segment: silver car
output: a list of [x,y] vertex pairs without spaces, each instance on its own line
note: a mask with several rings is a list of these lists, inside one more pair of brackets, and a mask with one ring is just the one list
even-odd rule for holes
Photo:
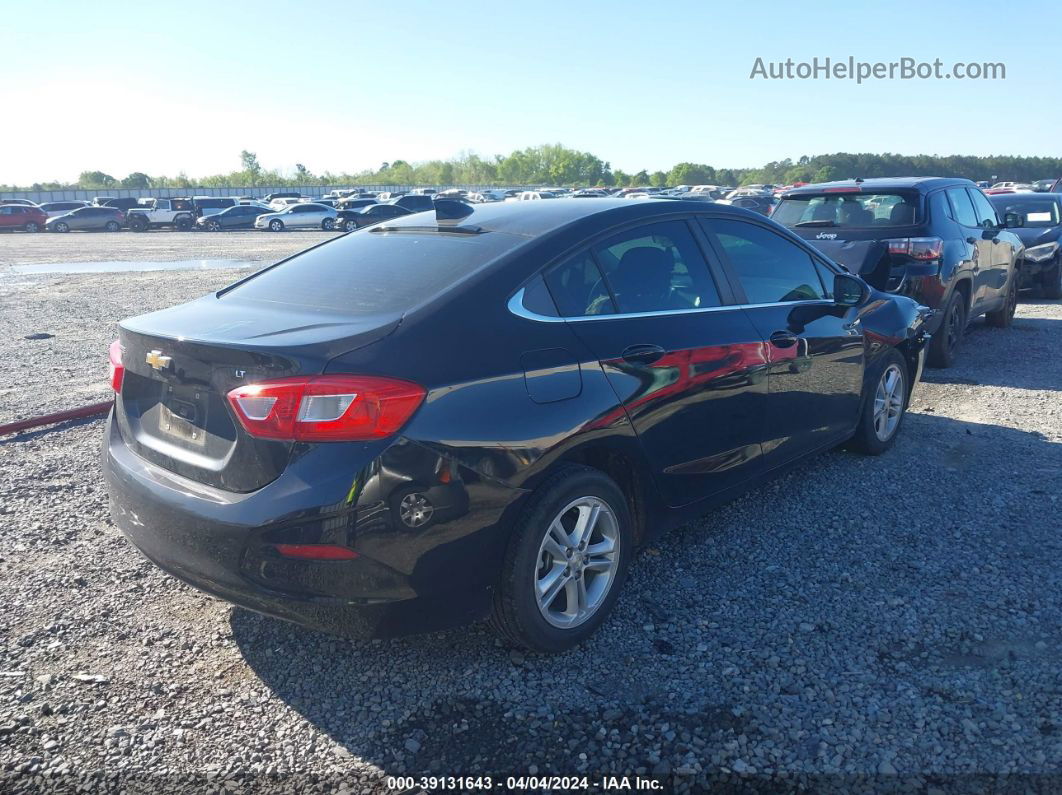
[[267,229],[271,231],[278,232],[288,229],[321,229],[327,231],[333,230],[336,225],[337,211],[333,208],[325,205],[313,203],[299,203],[282,210],[258,216],[255,222],[255,229]]

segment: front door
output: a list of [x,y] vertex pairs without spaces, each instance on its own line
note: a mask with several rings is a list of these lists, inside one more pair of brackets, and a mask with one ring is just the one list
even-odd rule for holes
[[735,293],[745,304],[745,313],[766,342],[769,362],[767,415],[764,451],[768,467],[778,466],[812,451],[839,442],[854,432],[860,411],[865,357],[863,334],[853,308],[836,306],[830,296],[833,273],[807,250],[766,226],[752,221],[716,218],[704,221],[720,250]]
[[972,278],[970,309],[967,317],[976,314],[986,299],[987,288],[994,265],[994,245],[991,232],[986,232],[979,219],[969,192],[965,188],[957,187],[945,191],[951,205],[954,219],[959,225],[967,247],[967,257],[971,264]]
[[659,491],[669,506],[683,506],[742,482],[760,470],[766,389],[765,345],[750,320],[739,308],[721,305],[719,290],[688,221],[672,220],[643,225],[615,235],[573,257],[547,273],[546,282],[562,314],[602,367],[643,447]]
[[1000,236],[1001,227],[1000,220],[993,206],[979,189],[969,189],[975,212],[980,226],[985,230],[984,236],[988,243],[991,255],[991,268],[982,267],[984,272],[982,301],[987,304],[989,309],[1001,303],[1005,299],[1006,287],[1014,255],[1013,247],[1008,236]]

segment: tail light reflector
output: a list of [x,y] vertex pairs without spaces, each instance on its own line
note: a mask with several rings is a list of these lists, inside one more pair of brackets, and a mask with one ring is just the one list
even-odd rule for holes
[[887,240],[889,253],[895,255],[904,255],[917,260],[931,260],[938,259],[942,256],[943,248],[943,240],[938,237],[920,237],[918,238],[900,238]]
[[119,340],[115,340],[109,347],[109,377],[112,388],[115,393],[120,393],[124,375],[124,367],[122,361],[122,349]]
[[348,560],[358,558],[358,553],[347,547],[325,544],[276,544],[276,548],[281,555],[285,557],[304,560]]
[[345,375],[325,375],[282,379],[238,387],[226,395],[241,424],[247,432],[257,437],[289,441],[353,441],[385,438],[397,432],[410,418],[424,399],[425,389],[419,385],[402,380],[371,376]]

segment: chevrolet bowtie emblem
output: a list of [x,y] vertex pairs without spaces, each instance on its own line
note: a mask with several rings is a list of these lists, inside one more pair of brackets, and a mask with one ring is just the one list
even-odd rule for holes
[[162,370],[169,366],[171,362],[171,357],[163,355],[159,350],[151,350],[146,356],[146,363],[156,370]]

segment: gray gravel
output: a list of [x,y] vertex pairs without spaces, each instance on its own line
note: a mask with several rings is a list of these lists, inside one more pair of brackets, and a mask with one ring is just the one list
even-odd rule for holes
[[73,232],[65,234],[49,233],[30,234],[21,232],[0,234],[0,275],[6,266],[107,261],[167,261],[189,259],[229,259],[259,262],[273,262],[309,246],[335,236],[336,232],[292,231],[277,233],[250,230],[216,233],[153,230],[143,233],[124,231],[117,233]]
[[[972,326],[956,368],[928,373],[896,448],[878,460],[835,451],[668,536],[639,556],[615,615],[585,647],[551,659],[510,651],[482,627],[384,642],[350,642],[267,619],[210,599],[164,575],[132,551],[109,522],[97,459],[102,422],[92,420],[0,441],[0,627],[0,788],[25,791],[81,783],[105,790],[136,779],[162,790],[187,784],[251,790],[273,785],[323,791],[386,791],[386,776],[400,774],[639,774],[656,776],[677,790],[722,783],[787,788],[800,781],[817,789],[897,788],[1049,791],[1062,782],[1062,543],[1059,496],[1062,483],[1062,303],[1025,301],[1011,331]],[[203,294],[232,278],[222,271],[0,278],[0,421],[104,397],[105,350],[120,316]],[[978,779],[1016,773],[1049,778]],[[56,336],[31,342],[23,337],[41,330]]]

